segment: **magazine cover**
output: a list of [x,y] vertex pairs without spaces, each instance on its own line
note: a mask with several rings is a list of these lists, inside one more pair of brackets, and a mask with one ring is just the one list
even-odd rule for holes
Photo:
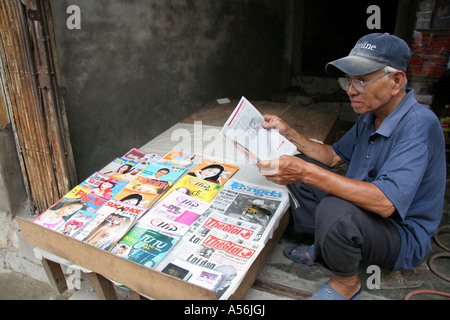
[[193,168],[189,170],[188,175],[189,175],[214,183],[223,185],[239,168],[236,166],[215,161],[207,158],[204,158],[196,164]]
[[182,238],[188,231],[190,227],[170,220],[150,211],[146,212],[127,233],[115,246],[111,251],[111,253],[121,256],[128,253],[131,245],[133,244],[144,234],[145,230],[150,229],[174,237]]
[[128,181],[116,178],[112,178],[99,172],[96,172],[93,174],[80,184],[81,187],[87,190],[92,194],[96,195],[104,199],[108,200],[115,196],[116,194],[128,184]]
[[199,162],[203,157],[202,155],[199,155],[191,153],[186,153],[177,151],[173,151],[169,153],[162,159],[169,161],[175,165],[179,167],[182,167],[188,170],[189,170]]
[[180,237],[157,231],[137,225],[129,231],[119,242],[114,249],[114,253],[122,257],[143,265],[149,268],[154,268],[158,263],[172,248],[180,239]]
[[84,210],[80,210],[75,213],[64,223],[56,230],[64,235],[73,237],[95,218],[97,214]]
[[85,210],[93,212],[95,212],[107,202],[108,200],[105,199],[94,194],[91,194],[89,190],[84,188],[79,185],[75,187],[72,190],[64,196],[64,198],[69,199],[80,199],[86,202],[87,207]]
[[173,183],[181,177],[185,173],[186,169],[181,167],[178,167],[170,163],[152,162],[139,174],[142,176],[151,179],[156,179]]
[[203,180],[187,175],[185,175],[179,179],[162,199],[164,199],[171,191],[175,190],[186,194],[192,197],[205,202],[210,202],[217,194],[222,189],[222,185],[217,184]]
[[140,150],[136,148],[133,148],[125,154],[122,158],[125,159],[130,160],[135,162],[146,166],[152,162],[161,160],[163,158],[160,154],[151,152],[152,153],[147,153]]
[[112,199],[142,207],[149,208],[170,188],[171,184],[170,182],[149,178],[146,177],[139,174]]
[[107,202],[107,200],[92,194],[90,194],[88,190],[78,185],[75,187],[62,198],[32,221],[35,223],[50,229],[55,230],[57,229],[70,218],[70,216],[79,210],[85,210],[94,213]]
[[111,178],[117,178],[123,180],[130,181],[141,171],[145,168],[145,165],[129,160],[122,158],[117,158],[114,160],[105,167],[98,172],[106,175]]
[[79,198],[62,198],[39,216],[32,221],[37,224],[45,227],[52,230],[56,230],[62,225],[69,220],[70,217],[75,213],[80,210],[86,210],[88,207],[86,201]]
[[109,200],[103,207],[98,210],[97,214],[104,216],[104,219],[100,221],[98,225],[93,227],[83,241],[91,245],[104,250],[110,250],[128,231],[135,223],[146,211],[146,209],[117,201]]
[[210,203],[197,199],[179,191],[174,190],[167,195],[164,199],[159,202],[153,207],[149,211],[154,212],[161,216],[176,222],[191,226],[194,222],[200,216],[210,207]]

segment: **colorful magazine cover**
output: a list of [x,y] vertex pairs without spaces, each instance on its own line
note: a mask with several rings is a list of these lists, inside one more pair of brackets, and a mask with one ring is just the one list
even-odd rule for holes
[[159,161],[164,157],[160,155],[161,154],[150,152],[152,153],[147,153],[140,150],[136,148],[133,148],[125,154],[122,158],[133,161],[140,164],[147,165],[154,161]]
[[123,188],[113,199],[142,207],[149,208],[173,185],[169,182],[145,177],[139,174],[134,180],[130,181],[128,185]]
[[145,168],[145,165],[129,160],[122,158],[117,158],[114,160],[105,167],[98,172],[106,175],[111,178],[115,178],[123,180],[130,181]]
[[93,227],[83,241],[91,245],[104,250],[110,250],[128,231],[146,211],[146,209],[117,201],[109,200],[103,207],[98,210],[97,214],[104,216],[103,220],[99,221],[98,225]]
[[163,200],[171,191],[175,190],[186,194],[192,197],[206,202],[210,202],[219,192],[223,186],[212,182],[205,181],[189,175],[184,175],[186,176],[181,177],[163,197]]
[[187,153],[176,151],[172,151],[162,158],[169,161],[175,165],[179,167],[181,167],[185,168],[189,170],[199,162],[203,157],[202,155],[199,155],[191,153]]
[[32,221],[37,224],[56,231],[59,227],[69,220],[70,217],[75,213],[80,210],[86,210],[88,207],[87,202],[79,198],[62,198],[39,216]]
[[111,253],[116,254],[122,256],[129,251],[130,246],[136,242],[140,236],[144,233],[145,230],[149,229],[175,237],[181,238],[183,236],[189,231],[189,227],[183,224],[172,221],[148,210],[127,233],[116,245],[111,251]]
[[194,166],[187,174],[210,182],[223,185],[239,168],[238,166],[228,164],[212,160],[210,159],[204,158]]
[[80,184],[81,187],[87,190],[92,194],[96,195],[104,199],[108,200],[113,197],[128,184],[128,181],[116,178],[112,178],[99,172],[96,172],[93,174]]
[[173,247],[180,239],[180,237],[156,231],[155,230],[136,225],[124,236],[116,246],[114,253],[122,257],[143,265],[149,268],[154,268],[157,264]]
[[79,210],[85,210],[89,212],[95,212],[108,201],[107,200],[92,194],[90,194],[88,190],[78,185],[57,202],[32,221],[35,223],[41,225],[52,230],[56,230],[70,218],[70,216]]
[[189,196],[184,193],[174,190],[163,199],[150,209],[151,212],[154,212],[161,216],[176,222],[191,226],[194,222],[200,216],[210,207],[210,203]]
[[80,199],[86,202],[87,207],[85,210],[93,212],[95,212],[107,202],[108,200],[91,193],[90,192],[89,190],[84,188],[79,185],[75,187],[72,190],[64,196],[64,198],[69,199]]
[[64,223],[57,229],[57,231],[67,236],[73,237],[79,232],[95,218],[98,214],[83,210],[80,210],[75,213]]
[[176,166],[170,163],[152,162],[147,167],[143,169],[140,175],[147,178],[156,179],[173,183],[181,177],[186,171],[186,169],[181,167]]

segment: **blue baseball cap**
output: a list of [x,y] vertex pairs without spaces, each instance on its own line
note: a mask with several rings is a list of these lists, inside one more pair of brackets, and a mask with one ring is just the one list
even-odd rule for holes
[[326,71],[330,73],[330,65],[350,75],[362,75],[371,73],[381,69],[387,66],[406,72],[411,58],[412,53],[405,41],[396,36],[385,33],[372,33],[361,38],[356,44],[348,56],[331,62],[326,65]]

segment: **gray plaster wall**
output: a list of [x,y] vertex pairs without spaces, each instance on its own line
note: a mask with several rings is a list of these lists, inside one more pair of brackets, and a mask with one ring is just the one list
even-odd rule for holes
[[[254,0],[51,0],[62,85],[67,89],[65,100],[71,137],[78,177],[80,181],[133,147],[139,147],[212,100],[219,98],[239,98],[243,95],[250,99],[266,99],[280,90],[284,34],[285,1]],[[66,22],[71,15],[66,12],[70,4],[80,7],[81,29],[68,30]]]

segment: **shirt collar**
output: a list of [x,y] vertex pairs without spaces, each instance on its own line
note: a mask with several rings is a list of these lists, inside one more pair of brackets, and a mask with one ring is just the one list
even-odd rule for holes
[[[417,101],[415,98],[413,89],[408,89],[407,94],[397,107],[394,110],[382,123],[380,127],[373,134],[377,133],[386,137],[390,137],[390,136],[400,121],[406,113],[410,110],[413,105],[417,103]],[[374,113],[369,113],[365,119],[365,121],[369,123],[373,123],[375,119]]]

